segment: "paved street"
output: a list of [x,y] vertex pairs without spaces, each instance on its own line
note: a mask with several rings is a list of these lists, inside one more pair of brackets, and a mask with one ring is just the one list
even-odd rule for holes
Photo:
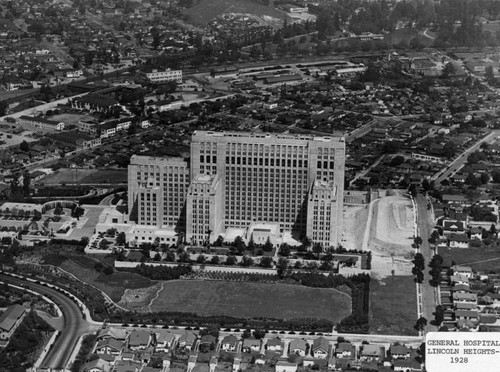
[[435,181],[437,185],[442,181],[454,175],[459,169],[463,167],[466,162],[469,155],[473,152],[479,150],[482,143],[490,143],[494,141],[500,134],[500,130],[495,130],[482,139],[477,142],[472,146],[464,152],[442,171],[433,176],[431,179]]
[[97,330],[98,326],[91,324],[83,319],[81,311],[76,303],[65,295],[53,289],[37,284],[20,279],[11,277],[6,275],[0,274],[0,280],[8,282],[17,285],[23,285],[41,294],[51,297],[60,307],[62,311],[64,320],[64,326],[52,349],[47,355],[41,365],[42,368],[62,369],[66,367],[70,359],[71,355],[77,344],[79,337],[86,333]]
[[428,265],[433,255],[433,252],[428,242],[428,238],[429,238],[433,228],[433,223],[429,211],[427,208],[427,200],[424,195],[420,194],[416,197],[417,213],[417,221],[418,235],[422,238],[423,242],[420,248],[420,252],[424,257],[425,261],[424,280],[420,287],[423,302],[422,311],[422,315],[427,319],[428,323],[425,332],[436,331],[438,328],[430,324],[430,321],[435,318],[432,314],[435,310],[436,303],[435,292],[435,288],[429,284],[430,275],[429,273],[430,269]]

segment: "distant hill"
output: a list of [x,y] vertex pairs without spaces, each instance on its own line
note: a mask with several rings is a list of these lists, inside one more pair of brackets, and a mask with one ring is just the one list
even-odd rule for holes
[[203,26],[213,19],[225,13],[248,13],[258,16],[262,16],[266,15],[284,20],[285,14],[279,10],[275,9],[273,5],[274,1],[264,0],[201,0],[193,2],[196,4],[183,12],[188,17],[187,21],[190,23]]

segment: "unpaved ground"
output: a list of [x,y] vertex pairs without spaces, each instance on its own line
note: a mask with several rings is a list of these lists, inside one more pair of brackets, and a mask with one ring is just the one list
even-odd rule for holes
[[351,206],[345,207],[343,229],[341,241],[341,245],[347,249],[351,249],[362,250],[362,243],[368,217],[368,205],[365,206]]
[[141,312],[150,312],[150,305],[152,301],[156,298],[163,287],[163,283],[159,283],[157,284],[146,288],[130,289],[126,289],[121,299],[117,304],[130,310]]
[[[410,198],[394,192],[393,195],[380,198],[372,202],[372,206],[346,207],[344,214],[344,226],[341,244],[348,249],[363,249],[363,240],[366,234],[366,249],[372,251],[372,275],[377,278],[384,278],[391,275],[411,275],[413,252],[412,246],[414,233],[414,213]],[[365,227],[367,223],[371,223],[369,227]],[[371,220],[368,218],[371,211]]]

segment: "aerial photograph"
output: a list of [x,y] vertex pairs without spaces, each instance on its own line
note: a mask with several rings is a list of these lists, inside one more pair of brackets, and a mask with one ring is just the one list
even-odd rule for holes
[[500,366],[500,0],[0,0],[0,372],[308,372],[312,371],[489,372]]

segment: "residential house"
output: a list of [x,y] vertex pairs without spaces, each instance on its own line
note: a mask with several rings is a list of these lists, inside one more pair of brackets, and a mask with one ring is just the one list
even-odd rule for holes
[[413,359],[409,359],[405,360],[394,360],[393,365],[394,371],[401,372],[417,372],[422,371],[422,367],[420,363]]
[[275,367],[275,371],[278,372],[296,372],[298,367],[298,364],[282,360],[280,360],[276,363]]
[[130,334],[128,338],[128,348],[132,350],[144,350],[150,346],[152,342],[152,334],[150,331],[142,330],[134,330]]
[[451,283],[455,285],[462,285],[469,286],[469,277],[459,274],[455,275],[452,275],[450,278]]
[[12,335],[24,318],[27,312],[26,308],[20,305],[16,304],[7,308],[5,312],[0,316],[0,340],[4,341],[9,340]]
[[450,248],[468,248],[470,239],[467,236],[463,235],[454,234],[450,236],[449,237],[449,244]]
[[207,335],[201,336],[199,348],[201,352],[209,352],[209,351],[214,349],[217,339],[212,335]]
[[187,331],[179,338],[178,343],[179,347],[186,350],[191,350],[194,345],[196,340],[196,336],[192,333]]
[[348,342],[340,342],[335,350],[335,354],[336,358],[340,358],[355,359],[356,357],[356,346]]
[[389,351],[390,355],[393,359],[406,359],[410,358],[411,354],[410,355],[410,350],[407,346],[403,345],[395,344],[391,344]]
[[366,362],[369,361],[378,361],[382,360],[385,356],[385,347],[378,345],[366,344],[368,345],[363,345],[362,348],[360,358],[361,360]]
[[444,220],[443,223],[443,232],[445,236],[458,235],[465,235],[466,231],[465,228],[465,224],[463,221],[451,220]]
[[459,265],[456,265],[451,267],[451,268],[454,272],[454,274],[459,274],[465,276],[469,278],[472,278],[473,274],[472,268],[468,266]]
[[301,339],[294,339],[289,343],[289,348],[290,354],[296,354],[300,356],[305,356],[307,348],[307,346],[305,340]]
[[458,320],[463,320],[478,321],[479,319],[479,314],[477,310],[456,310],[455,313],[455,318]]
[[329,348],[329,344],[327,339],[322,336],[317,338],[313,341],[312,350],[314,358],[325,359],[328,357]]
[[117,340],[113,338],[109,337],[110,338],[105,338],[98,341],[95,347],[94,352],[96,354],[119,355],[120,355],[121,352],[124,346],[124,342],[120,340]]
[[238,343],[238,339],[233,335],[229,335],[225,337],[224,337],[222,341],[221,342],[221,348],[223,351],[234,352],[237,350]]
[[84,363],[83,370],[85,372],[109,372],[111,369],[111,362],[101,358],[97,358],[97,359],[90,361],[85,364]]
[[246,353],[256,352],[260,350],[261,342],[261,341],[252,337],[244,339],[243,344],[242,351]]
[[453,294],[453,298],[454,302],[470,302],[477,303],[477,294],[475,293],[470,293],[454,292]]
[[267,346],[267,350],[281,353],[283,351],[284,345],[283,341],[278,337],[276,337],[274,338],[269,340],[266,345]]
[[165,329],[155,329],[154,334],[155,332],[155,339],[156,345],[155,350],[158,352],[168,352],[171,348],[175,339],[175,338],[174,334]]

